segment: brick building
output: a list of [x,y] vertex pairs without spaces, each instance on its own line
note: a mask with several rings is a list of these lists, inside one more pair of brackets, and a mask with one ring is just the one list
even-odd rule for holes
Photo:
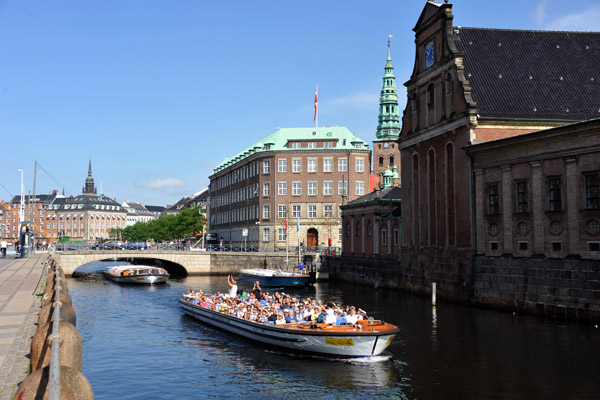
[[[506,291],[497,287],[499,281],[482,267],[483,257],[502,257],[507,262],[506,269],[519,265],[524,276],[537,259],[598,259],[598,204],[598,121],[590,121],[600,117],[600,33],[509,30],[453,27],[452,5],[428,0],[415,27],[416,58],[413,73],[406,83],[407,101],[399,143],[401,151],[401,172],[403,185],[402,268],[406,271],[425,271],[423,277],[406,285],[424,291],[430,281],[442,282],[437,288],[445,296],[464,300],[475,298],[507,304],[523,302],[525,288],[503,284]],[[553,302],[559,290],[549,289],[544,301]],[[543,292],[554,283],[548,280],[532,290]],[[578,298],[572,307],[584,309]]]
[[[49,205],[60,203],[64,197],[55,190],[48,194],[25,195],[24,200],[25,208],[24,221],[32,221],[38,240],[55,240],[58,236],[58,230],[56,222],[56,214],[54,208]],[[0,236],[9,239],[17,239],[19,235],[19,212],[21,199],[20,195],[13,197],[8,203],[2,202],[0,209],[0,223],[2,230]]]
[[[266,249],[285,248],[287,243],[294,248],[299,241],[309,247],[327,246],[330,238],[333,246],[341,246],[341,214],[338,207],[368,192],[370,179],[370,150],[368,144],[343,127],[320,127],[316,128],[281,128],[265,138],[226,160],[216,168],[210,178],[209,231],[236,247],[246,245]],[[299,233],[295,232],[298,223]],[[288,228],[286,233],[286,219]]]

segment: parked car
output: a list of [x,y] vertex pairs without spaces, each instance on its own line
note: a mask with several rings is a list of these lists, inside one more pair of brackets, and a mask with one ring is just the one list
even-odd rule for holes
[[109,241],[104,243],[103,242],[102,249],[105,250],[118,250],[123,243],[122,241]]
[[124,242],[126,243],[122,243],[119,247],[120,250],[138,250],[142,251],[147,249],[147,247],[146,243],[142,242]]

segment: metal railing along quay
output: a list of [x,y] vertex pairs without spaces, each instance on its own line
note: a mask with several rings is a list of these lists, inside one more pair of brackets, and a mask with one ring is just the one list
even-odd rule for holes
[[38,316],[38,328],[32,340],[30,356],[31,362],[31,372],[21,384],[14,397],[21,400],[45,398],[52,400],[58,400],[62,398],[77,399],[93,399],[93,392],[90,384],[82,372],[82,341],[80,333],[75,326],[76,322],[75,314],[62,269],[49,257],[45,263],[47,267],[47,278],[42,307]]

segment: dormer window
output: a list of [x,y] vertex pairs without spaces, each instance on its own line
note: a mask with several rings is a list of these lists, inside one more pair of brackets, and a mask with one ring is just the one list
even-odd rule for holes
[[356,142],[355,147],[357,149],[362,149],[363,147],[363,143],[359,143],[361,142],[357,143]]

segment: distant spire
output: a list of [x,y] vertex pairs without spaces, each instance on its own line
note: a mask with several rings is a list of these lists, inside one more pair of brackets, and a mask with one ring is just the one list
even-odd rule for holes
[[94,184],[94,180],[92,176],[91,155],[90,153],[90,155],[88,173],[88,175],[85,181],[85,185],[83,189],[82,194],[87,195],[97,195],[97,191],[95,186]]
[[395,82],[395,77],[393,73],[393,66],[391,60],[391,42],[392,34],[388,35],[388,48],[386,64],[384,70],[383,84],[380,96],[379,117],[376,135],[377,139],[390,139],[394,140],[398,139],[400,132],[398,98]]

